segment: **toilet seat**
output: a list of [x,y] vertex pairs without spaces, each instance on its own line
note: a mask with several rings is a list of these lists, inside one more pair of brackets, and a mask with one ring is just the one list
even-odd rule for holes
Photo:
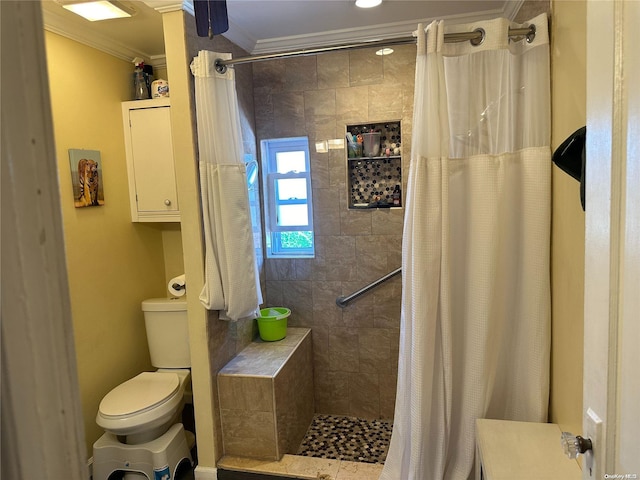
[[124,417],[147,411],[156,407],[167,401],[179,388],[180,384],[178,376],[174,373],[144,372],[117,386],[106,395],[101,402],[99,408],[100,413],[105,417],[118,418]]
[[155,430],[160,431],[169,427],[173,418],[180,408],[184,400],[185,381],[188,376],[181,375],[180,371],[172,372],[144,372],[116,387],[105,396],[99,406],[95,422],[107,432],[122,436],[138,435],[145,431],[151,434]]

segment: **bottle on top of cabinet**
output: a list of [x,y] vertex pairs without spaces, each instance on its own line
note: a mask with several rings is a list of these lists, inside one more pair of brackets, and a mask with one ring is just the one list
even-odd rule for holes
[[171,131],[170,102],[168,98],[123,102],[122,106],[131,212],[132,222],[180,222],[180,214],[177,193]]

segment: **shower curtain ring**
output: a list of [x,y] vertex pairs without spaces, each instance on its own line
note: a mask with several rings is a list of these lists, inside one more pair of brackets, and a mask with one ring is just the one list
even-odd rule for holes
[[536,28],[535,24],[529,26],[529,33],[526,34],[526,39],[527,43],[531,43],[535,40],[536,32]]
[[227,66],[223,64],[219,63],[223,60],[221,59],[216,59],[215,64],[214,62],[216,72],[220,74],[225,74],[227,70]]
[[475,33],[480,35],[475,37],[469,40],[472,46],[477,46],[481,45],[484,41],[486,34],[485,30],[481,28],[478,28],[474,30],[474,34]]

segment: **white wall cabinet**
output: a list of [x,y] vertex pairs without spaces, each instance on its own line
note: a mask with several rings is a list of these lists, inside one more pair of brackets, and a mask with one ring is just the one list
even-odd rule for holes
[[171,132],[170,99],[154,99],[123,102],[122,107],[132,222],[180,222],[180,214],[177,193]]

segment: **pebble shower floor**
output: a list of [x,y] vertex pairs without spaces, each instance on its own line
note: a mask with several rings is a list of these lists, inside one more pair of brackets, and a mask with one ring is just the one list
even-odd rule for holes
[[367,463],[384,463],[390,442],[392,427],[392,423],[381,420],[364,420],[359,418],[319,414],[314,416],[313,420],[299,448],[297,455]]

